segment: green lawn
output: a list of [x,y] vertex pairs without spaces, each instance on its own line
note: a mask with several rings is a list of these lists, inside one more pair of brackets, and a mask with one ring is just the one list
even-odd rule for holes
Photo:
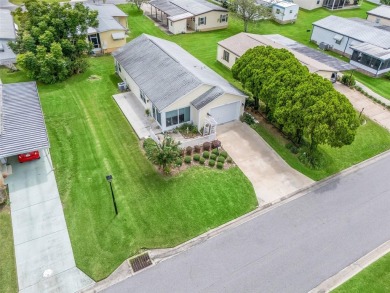
[[[10,2],[16,5],[21,5],[29,0],[11,0],[8,2]],[[61,2],[67,2],[70,0],[39,0],[41,1],[50,2],[48,3]]]
[[390,80],[383,78],[385,77],[377,78],[373,78],[356,71],[354,71],[353,76],[359,81],[365,85],[373,91],[386,98],[390,100]]
[[319,150],[323,154],[325,162],[325,168],[318,170],[310,169],[300,162],[297,156],[285,147],[286,140],[280,136],[270,132],[269,129],[262,124],[256,124],[253,127],[263,138],[290,166],[314,180],[320,180],[383,152],[390,149],[390,134],[388,131],[377,124],[369,120],[368,119],[366,124],[359,127],[355,140],[351,145],[340,148],[332,148],[328,146],[319,146]]
[[386,293],[390,292],[390,253],[388,253],[352,278],[331,292],[334,293],[358,293],[362,292],[379,293]]
[[2,206],[0,209],[0,292],[5,293],[14,293],[18,292],[17,278],[16,273],[16,268],[14,252],[13,237],[11,221],[11,217],[8,206]]
[[[38,85],[51,144],[51,152],[58,184],[74,252],[78,267],[96,280],[104,278],[120,265],[126,258],[148,248],[172,247],[248,212],[256,208],[257,202],[252,185],[237,167],[225,171],[213,170],[207,167],[192,168],[176,176],[169,178],[161,176],[143,155],[137,138],[111,96],[116,92],[116,86],[119,79],[114,73],[113,57],[91,58],[91,67],[86,73],[71,78],[66,82],[53,85]],[[113,186],[120,214],[115,219],[109,186],[105,178],[108,173],[113,175]],[[8,74],[4,68],[0,73],[4,83],[27,79],[22,73]],[[87,78],[92,74],[100,76],[100,80],[91,81]]]

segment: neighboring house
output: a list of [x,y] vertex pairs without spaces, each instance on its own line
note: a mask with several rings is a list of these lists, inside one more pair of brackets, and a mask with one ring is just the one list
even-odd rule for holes
[[293,0],[293,2],[297,4],[302,8],[308,10],[312,10],[320,7],[324,7],[332,10],[339,9],[354,7],[357,7],[361,4],[359,3],[363,0]]
[[390,26],[390,6],[385,5],[381,5],[367,12],[367,20],[373,22],[383,25],[385,25]]
[[371,75],[377,76],[390,71],[390,32],[384,27],[369,25],[361,21],[343,18],[332,15],[313,23],[313,28],[311,38],[312,41],[320,45],[320,47],[329,49],[342,54],[351,58],[350,63],[354,65],[363,71]]
[[97,28],[88,28],[88,39],[93,45],[93,52],[98,53],[108,53],[112,52],[126,44],[126,34],[128,30],[128,23],[127,21],[128,15],[126,14],[116,6],[113,4],[100,4],[84,3],[84,5],[92,10],[98,11],[98,18],[99,24]]
[[16,63],[16,56],[13,52],[8,45],[8,42],[15,41],[16,37],[15,28],[13,18],[10,10],[4,9],[0,9],[0,65],[7,65],[11,64]]
[[175,43],[143,34],[113,53],[116,71],[144,107],[148,109],[163,131],[171,130],[183,123],[192,123],[200,129],[206,126],[206,117],[211,116],[220,124],[239,119],[243,112],[246,96],[220,76]]
[[186,33],[189,31],[206,31],[226,28],[228,25],[228,10],[222,7],[204,0],[153,0],[149,2],[151,9],[151,16],[162,22],[172,34]]
[[219,42],[217,52],[217,60],[229,68],[232,68],[237,59],[243,55],[249,49],[259,46],[271,46],[278,49],[285,49],[289,51],[304,65],[308,68],[309,72],[316,73],[326,78],[330,79],[334,73],[341,71],[354,69],[354,67],[347,63],[313,49],[305,46],[293,40],[277,34],[271,35],[261,35],[245,33],[240,33]]
[[5,164],[6,158],[20,154],[37,150],[47,150],[50,146],[39,98],[37,87],[35,82],[26,82],[7,84],[0,84],[0,162]]
[[256,4],[265,6],[270,7],[271,6],[273,19],[277,22],[283,24],[290,23],[294,23],[296,20],[298,16],[299,6],[296,4],[290,1],[278,0],[256,0]]

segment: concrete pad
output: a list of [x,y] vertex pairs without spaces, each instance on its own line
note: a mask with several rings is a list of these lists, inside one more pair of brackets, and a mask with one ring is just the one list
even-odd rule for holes
[[136,133],[139,139],[142,139],[150,136],[149,134],[149,130],[155,122],[153,118],[145,115],[145,109],[141,103],[135,95],[131,92],[124,92],[126,93],[117,94],[113,96],[114,99],[118,105],[128,121]]
[[34,292],[38,293],[53,292],[76,292],[95,282],[77,269],[59,195],[54,173],[51,167],[49,155],[41,151],[41,159],[21,164],[17,162],[15,157],[9,160],[13,167],[13,174],[5,179],[9,186],[11,205],[11,212],[19,290],[23,292]]
[[50,200],[22,209],[16,211],[12,213],[12,223],[18,228],[14,237],[15,246],[16,245],[32,240],[63,230],[67,229],[65,220],[62,211],[61,200],[57,196],[57,198]]
[[218,138],[222,143],[223,148],[227,151],[234,161],[251,182],[255,190],[259,203],[264,204],[274,202],[287,195],[300,189],[308,186],[314,182],[314,181],[290,167],[262,138],[252,129],[247,124],[239,122],[228,123],[217,127]]
[[15,252],[18,276],[19,289],[23,289],[32,285],[40,281],[43,277],[45,270],[52,270],[55,275],[75,267],[75,262],[73,257],[73,253],[67,230],[61,230],[61,231],[30,241],[15,246]]
[[47,292],[66,293],[73,292],[77,292],[90,286],[94,283],[90,278],[77,268],[75,267],[56,275],[47,278],[43,278],[37,283],[20,291],[20,293],[28,293]]

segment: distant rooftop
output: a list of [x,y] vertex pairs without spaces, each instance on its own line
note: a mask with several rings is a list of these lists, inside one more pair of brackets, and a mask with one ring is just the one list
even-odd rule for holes
[[98,11],[98,19],[99,23],[98,28],[94,29],[95,28],[89,28],[88,31],[89,33],[98,32],[103,32],[113,30],[128,30],[120,24],[114,17],[127,17],[127,14],[123,12],[123,11],[113,4],[101,4],[83,3],[87,7],[91,10]]
[[[167,107],[183,96],[202,85],[207,85],[218,87],[222,92],[243,96],[245,95],[208,67],[179,46],[174,43],[148,35],[143,34],[119,49],[113,53],[114,57],[140,88],[160,111]],[[199,101],[199,105],[211,97],[208,95],[205,100]]]
[[332,15],[317,21],[312,24],[314,25],[323,28],[348,37],[386,49],[390,49],[390,32],[385,30],[370,26],[360,22],[355,21],[352,19],[348,19]]
[[10,11],[6,9],[0,9],[0,39],[7,40],[15,40],[16,36],[15,31],[13,18]]
[[148,3],[157,8],[167,14],[167,16],[176,16],[181,15],[186,13],[190,13],[195,16],[206,13],[212,11],[228,11],[227,9],[204,0],[153,0]]
[[377,16],[384,18],[390,19],[390,6],[385,5],[381,5],[369,11],[367,11],[367,14]]

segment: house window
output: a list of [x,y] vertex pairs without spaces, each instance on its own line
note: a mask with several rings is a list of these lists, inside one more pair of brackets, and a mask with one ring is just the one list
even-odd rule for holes
[[376,22],[375,20],[376,23],[380,23],[380,18],[376,18]]
[[198,25],[206,25],[206,17],[199,17],[198,20]]
[[317,5],[321,4],[320,3],[320,0],[317,0]]
[[173,22],[171,20],[170,25],[173,26]]
[[140,91],[140,97],[145,104],[146,104],[146,97],[145,93],[141,90]]
[[190,107],[185,107],[187,108],[182,108],[178,110],[174,110],[169,112],[166,112],[166,127],[167,127],[190,121]]
[[100,44],[99,35],[97,34],[93,34],[88,36],[88,40],[91,44],[92,42],[93,48],[100,48]]
[[290,10],[290,14],[293,13],[293,10]]
[[280,9],[276,9],[276,14],[280,14]]
[[223,22],[227,22],[228,20],[228,14],[223,14],[225,15],[220,15],[220,22],[222,23]]
[[224,50],[223,53],[223,60],[227,61],[228,63],[229,61],[229,55],[230,55],[228,51]]
[[152,110],[154,119],[158,122],[161,127],[161,114],[153,104],[153,108]]

